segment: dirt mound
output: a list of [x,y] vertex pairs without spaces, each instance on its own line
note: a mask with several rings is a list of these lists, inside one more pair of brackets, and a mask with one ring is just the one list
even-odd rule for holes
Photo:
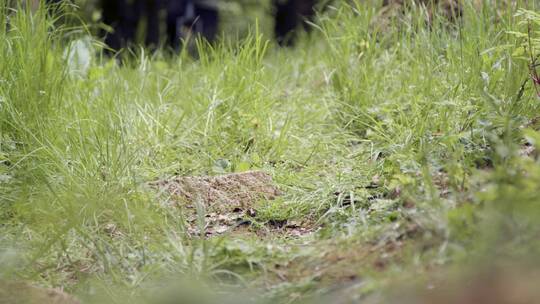
[[170,191],[179,201],[186,202],[194,202],[199,201],[204,204],[207,208],[223,210],[228,210],[238,208],[248,208],[256,202],[262,199],[273,199],[280,195],[279,189],[273,184],[272,177],[266,173],[258,171],[252,171],[250,172],[229,174],[218,176],[202,176],[196,177],[184,176],[186,177],[178,176],[168,180],[163,180],[153,184]]
[[150,185],[171,194],[173,203],[185,208],[187,214],[188,228],[189,232],[196,234],[201,233],[201,212],[204,212],[204,234],[209,235],[218,234],[250,224],[248,218],[255,216],[255,204],[262,200],[272,200],[282,194],[274,183],[270,175],[260,171],[243,172],[218,176],[179,176],[155,182]]

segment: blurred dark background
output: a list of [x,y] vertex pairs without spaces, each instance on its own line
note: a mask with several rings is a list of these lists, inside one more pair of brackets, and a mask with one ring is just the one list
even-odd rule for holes
[[151,48],[165,47],[174,49],[180,46],[180,40],[198,36],[214,41],[221,38],[236,39],[244,37],[257,26],[257,31],[267,37],[273,37],[282,45],[292,45],[298,30],[309,29],[305,20],[313,20],[316,10],[323,1],[309,0],[66,0],[46,0],[53,11],[67,13],[62,23],[85,24],[92,36],[103,38],[108,46],[116,50],[132,45],[145,45]]

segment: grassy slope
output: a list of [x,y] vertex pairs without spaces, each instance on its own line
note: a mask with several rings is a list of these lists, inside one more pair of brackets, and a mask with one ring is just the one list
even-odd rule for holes
[[[467,6],[461,27],[436,21],[429,30],[424,26],[422,17],[406,18],[379,28],[377,10],[371,5],[333,9],[310,40],[306,38],[295,49],[277,49],[256,35],[235,47],[222,45],[204,50],[197,62],[186,57],[140,57],[122,65],[95,56],[87,74],[71,77],[60,35],[43,15],[13,14],[10,31],[1,29],[0,96],[1,105],[0,258],[2,277],[22,279],[46,286],[62,286],[81,295],[96,293],[115,298],[140,295],[142,288],[173,274],[210,278],[225,284],[262,288],[266,295],[291,300],[345,282],[353,283],[355,296],[376,292],[394,277],[415,275],[443,265],[457,265],[500,248],[503,255],[538,253],[534,238],[540,168],[535,160],[519,156],[525,131],[529,139],[540,137],[531,123],[538,116],[539,104],[530,80],[519,98],[521,84],[530,76],[526,61],[516,58],[522,41],[505,31],[527,31],[510,10],[495,11],[493,4],[477,11]],[[311,228],[319,228],[319,232],[299,239],[271,233],[263,237],[230,235],[208,239],[187,236],[182,210],[166,207],[167,197],[158,196],[146,183],[164,176],[216,174],[216,161],[227,159],[226,173],[255,168],[271,173],[286,195],[276,201],[259,203],[255,220],[263,231],[268,220],[304,221]]]

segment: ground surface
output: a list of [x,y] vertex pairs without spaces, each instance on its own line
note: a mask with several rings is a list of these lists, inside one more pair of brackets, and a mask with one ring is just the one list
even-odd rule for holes
[[[81,37],[85,31],[57,27],[40,12],[31,16],[22,12],[3,12],[0,29],[0,229],[0,293],[13,295],[11,286],[26,286],[39,301],[51,291],[27,286],[62,289],[85,303],[165,303],[264,302],[381,303],[410,298],[412,302],[483,302],[494,297],[506,303],[530,303],[536,296],[533,283],[538,280],[540,171],[538,156],[540,109],[537,57],[540,52],[538,2],[466,2],[460,18],[415,6],[387,13],[379,4],[363,2],[333,6],[319,20],[312,34],[303,36],[294,48],[280,49],[255,30],[244,41],[219,43],[212,47],[201,45],[196,60],[188,54],[126,54],[115,59],[100,56],[100,44]],[[485,283],[508,288],[508,292],[492,293]],[[3,27],[9,14],[10,27]]]

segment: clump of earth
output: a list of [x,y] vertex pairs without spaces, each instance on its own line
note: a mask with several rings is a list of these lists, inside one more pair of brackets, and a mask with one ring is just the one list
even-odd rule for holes
[[245,209],[262,199],[272,200],[281,195],[280,191],[274,184],[272,178],[269,174],[259,171],[251,171],[249,172],[229,174],[217,176],[177,176],[172,178],[159,181],[154,184],[174,195],[178,203],[187,202],[202,202],[209,210],[222,211],[238,208]]
[[[250,172],[237,173],[214,176],[177,176],[151,183],[153,187],[160,189],[164,193],[170,195],[170,200],[173,204],[183,208],[186,212],[189,233],[193,235],[202,235],[208,236],[222,234],[229,231],[239,231],[251,225],[251,219],[256,216],[255,204],[265,200],[274,200],[283,194],[273,181],[270,175],[261,171],[248,171]],[[271,227],[289,231],[294,235],[303,234],[309,232],[307,228],[301,227],[297,224],[284,222],[271,222]]]

